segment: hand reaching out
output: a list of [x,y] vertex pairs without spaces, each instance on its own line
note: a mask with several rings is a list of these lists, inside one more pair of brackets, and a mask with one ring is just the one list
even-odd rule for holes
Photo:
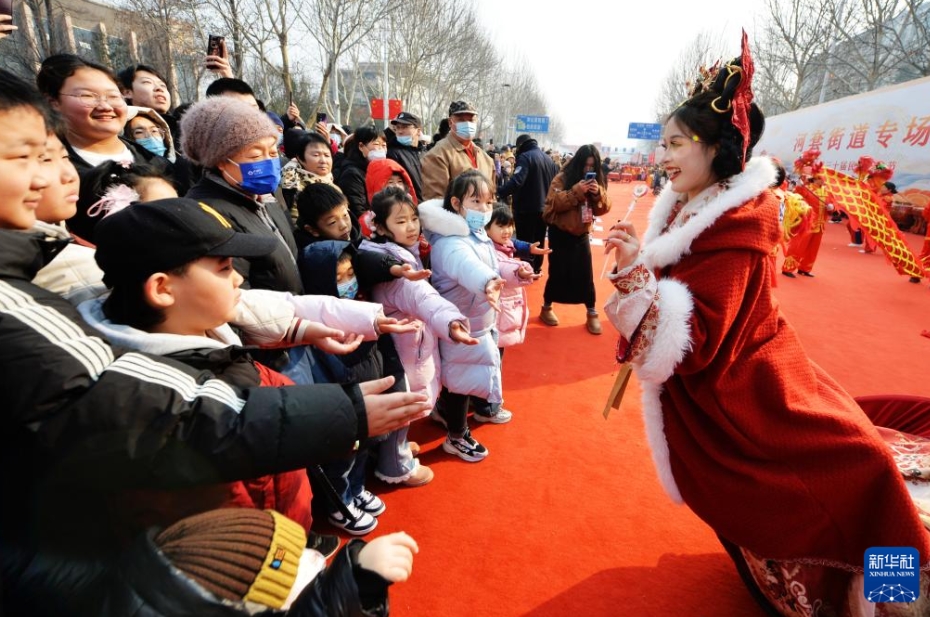
[[479,343],[478,339],[471,337],[466,325],[458,321],[454,321],[450,323],[449,330],[449,334],[453,341],[463,344],[470,345],[475,345]]
[[390,273],[396,278],[402,277],[411,281],[415,281],[428,279],[431,275],[431,270],[427,269],[419,270],[415,270],[412,265],[408,264],[391,266]]
[[498,277],[490,280],[485,287],[485,292],[487,300],[490,305],[495,311],[499,312],[501,311],[500,304],[500,293],[504,286],[504,280]]
[[372,437],[389,433],[429,414],[432,408],[425,393],[400,392],[396,393],[380,394],[393,385],[395,381],[393,375],[381,379],[359,383],[359,388],[364,398],[366,412],[368,424],[368,436]]
[[530,254],[537,255],[546,255],[552,253],[552,249],[548,248],[548,242],[540,249],[540,242],[536,242],[530,245]]
[[385,579],[392,583],[404,582],[408,579],[412,571],[413,563],[413,556],[419,551],[418,546],[414,539],[404,532],[398,532],[376,538],[367,543],[359,552],[358,557],[359,565],[367,570],[377,573]]
[[382,334],[389,333],[401,334],[405,333],[416,332],[419,328],[419,323],[408,319],[399,320],[382,316],[376,318],[376,328],[378,332]]
[[542,274],[536,274],[533,268],[530,264],[524,262],[519,268],[516,273],[519,278],[523,280],[536,280],[540,278]]
[[326,326],[322,324],[313,322],[306,329],[302,340],[303,344],[315,346],[328,353],[340,355],[349,353],[357,349],[363,340],[363,336],[359,334],[347,334],[341,331]]

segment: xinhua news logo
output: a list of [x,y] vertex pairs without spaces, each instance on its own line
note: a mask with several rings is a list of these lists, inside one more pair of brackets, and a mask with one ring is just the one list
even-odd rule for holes
[[918,549],[910,547],[872,547],[865,552],[864,569],[864,595],[868,601],[878,603],[903,602],[915,602],[919,596],[920,586],[920,573],[919,569],[920,559]]

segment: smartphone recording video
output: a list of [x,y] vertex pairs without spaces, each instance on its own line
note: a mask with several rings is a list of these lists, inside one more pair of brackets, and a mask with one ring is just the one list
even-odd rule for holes
[[224,57],[225,55],[225,36],[209,35],[207,50],[207,55],[213,56]]

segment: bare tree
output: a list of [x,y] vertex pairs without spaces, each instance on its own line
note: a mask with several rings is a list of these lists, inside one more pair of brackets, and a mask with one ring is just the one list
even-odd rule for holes
[[830,23],[833,35],[838,41],[829,54],[829,78],[835,82],[830,99],[871,90],[890,81],[893,72],[900,60],[892,50],[894,38],[894,17],[902,11],[901,0],[830,0],[826,3],[829,7]]
[[922,77],[930,75],[930,3],[920,0],[901,0],[905,10],[895,18],[896,27],[891,29],[888,35],[892,38],[891,50],[899,60],[899,64],[907,74],[903,75],[904,79]]
[[709,31],[705,30],[698,33],[683,50],[680,54],[677,61],[667,74],[655,102],[657,119],[664,118],[679,105],[688,98],[690,87],[699,74],[700,67],[710,67],[724,56],[723,50],[720,43],[721,37]]
[[388,16],[401,5],[400,0],[310,0],[305,10],[298,13],[297,18],[318,45],[324,60],[323,74],[318,97],[311,113],[315,114],[323,105],[329,83],[341,56],[372,35],[378,25],[389,25]]
[[769,114],[791,111],[816,102],[816,94],[810,86],[814,76],[823,73],[823,63],[830,34],[828,6],[819,0],[765,0],[766,12],[760,34],[756,37],[754,58],[756,70],[754,89],[758,103]]

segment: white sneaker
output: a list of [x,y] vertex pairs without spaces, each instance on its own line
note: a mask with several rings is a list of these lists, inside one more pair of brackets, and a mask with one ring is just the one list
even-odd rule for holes
[[338,510],[329,514],[328,520],[331,524],[344,530],[349,534],[359,536],[365,535],[375,529],[378,523],[377,519],[368,513],[361,510],[353,503],[346,506],[353,519],[348,519]]
[[470,462],[479,462],[488,456],[488,449],[471,437],[470,431],[466,430],[465,434],[460,438],[454,438],[448,435],[442,445],[443,450],[448,453],[455,455],[464,460]]
[[477,413],[473,413],[473,418],[480,423],[486,423],[501,424],[510,422],[513,415],[511,411],[501,408],[497,413],[490,415],[485,415]]
[[376,517],[383,513],[386,509],[384,502],[378,497],[366,489],[361,491],[359,495],[354,498],[354,505],[362,511]]

